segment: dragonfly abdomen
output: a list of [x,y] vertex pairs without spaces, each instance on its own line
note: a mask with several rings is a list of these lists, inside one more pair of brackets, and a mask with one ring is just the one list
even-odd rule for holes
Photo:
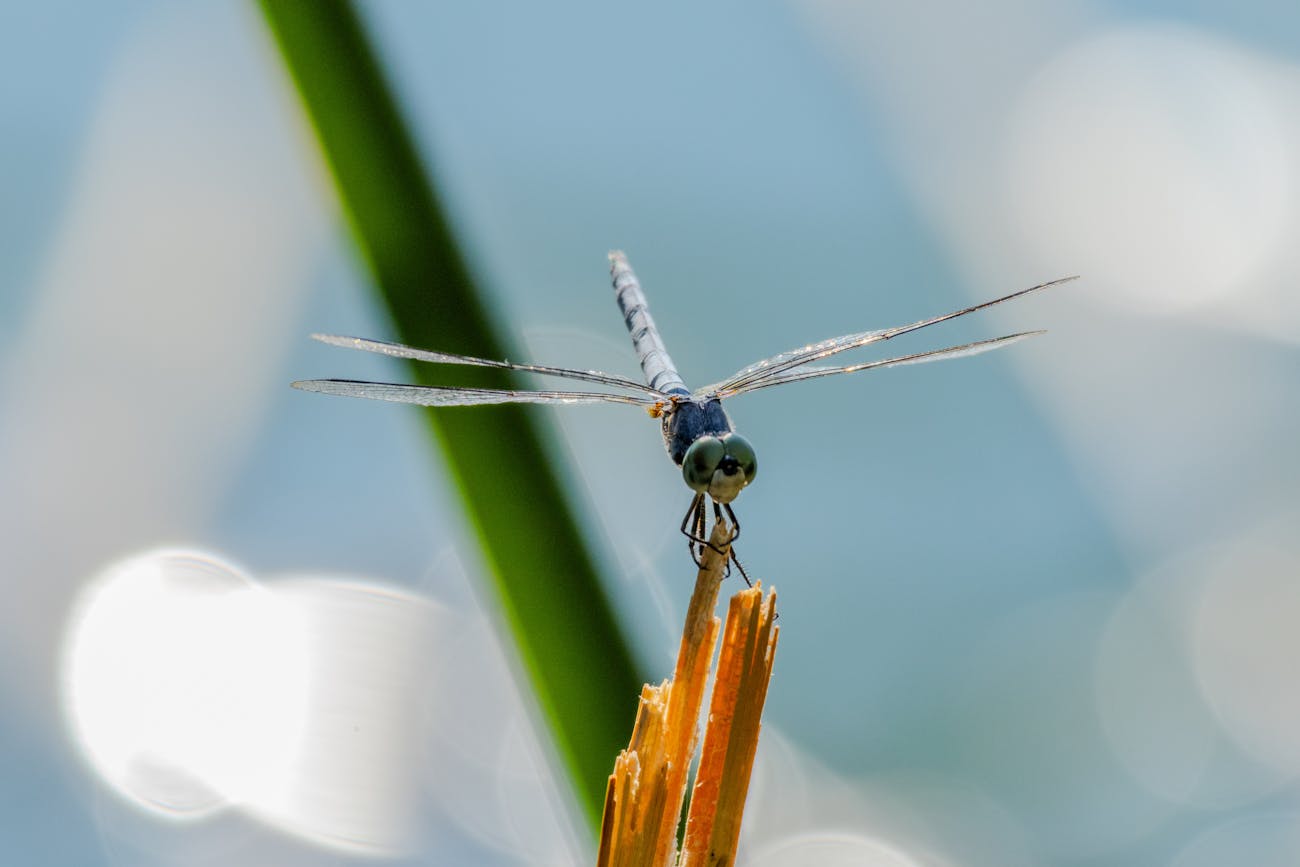
[[637,278],[621,251],[610,252],[611,274],[617,302],[632,340],[647,384],[665,394],[684,395],[690,394],[668,353],[655,323],[648,310],[648,305]]

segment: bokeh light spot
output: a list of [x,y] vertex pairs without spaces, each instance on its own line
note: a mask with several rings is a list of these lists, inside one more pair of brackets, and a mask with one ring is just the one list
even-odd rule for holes
[[198,552],[167,550],[144,553],[107,568],[83,593],[68,626],[64,658],[64,702],[73,737],[95,772],[117,793],[156,816],[199,818],[223,806],[236,807],[266,824],[317,844],[360,854],[389,855],[409,850],[419,828],[422,756],[427,744],[438,608],[425,599],[366,582],[308,576],[260,583],[219,559]]
[[145,807],[174,814],[200,814],[228,802],[257,798],[276,778],[276,769],[295,752],[302,727],[307,666],[300,630],[291,612],[235,568],[200,553],[168,550],[148,553],[111,566],[83,593],[72,621],[65,660],[65,698],[74,737],[96,771],[116,790]]
[[1152,313],[1195,308],[1232,296],[1288,246],[1295,215],[1288,192],[1295,165],[1295,143],[1289,140],[1284,97],[1277,93],[1261,62],[1233,46],[1180,26],[1140,25],[1088,38],[1052,61],[1027,88],[1011,122],[1006,165],[1014,220],[1041,260],[1088,275],[1090,291],[1120,307]]

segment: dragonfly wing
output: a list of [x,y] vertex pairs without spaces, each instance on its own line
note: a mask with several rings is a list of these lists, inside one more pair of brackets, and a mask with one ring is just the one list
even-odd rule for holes
[[752,381],[779,374],[791,368],[825,356],[819,353],[833,354],[851,348],[867,345],[878,340],[886,339],[887,329],[851,334],[825,340],[790,350],[750,364],[726,379],[697,390],[695,396],[714,395],[725,396],[740,393],[737,389]]
[[629,378],[597,371],[498,361],[437,351],[425,350],[400,344],[362,338],[320,334],[312,334],[313,338],[328,345],[361,350],[398,358],[441,364],[455,364],[515,370],[565,378],[632,390],[659,398],[667,397],[663,393],[641,382]]
[[1078,276],[1071,276],[1036,285],[1001,297],[938,316],[891,328],[844,335],[814,343],[776,355],[750,365],[723,381],[700,390],[699,394],[715,394],[721,398],[751,390],[769,378],[778,378],[792,369],[852,349],[883,341],[1006,302],[1027,294],[1074,280]]
[[1041,331],[1031,331],[934,350],[852,365],[833,367],[806,367],[775,376],[771,376],[759,381],[728,392],[724,396],[731,396],[777,385],[809,379],[868,370],[966,357],[994,350],[1045,332]]
[[562,391],[524,391],[458,387],[426,386],[393,384],[333,379],[294,381],[292,387],[306,391],[426,406],[465,406],[522,403],[559,404],[584,404],[608,402],[629,404],[639,406],[652,406],[659,401],[648,397],[590,392]]

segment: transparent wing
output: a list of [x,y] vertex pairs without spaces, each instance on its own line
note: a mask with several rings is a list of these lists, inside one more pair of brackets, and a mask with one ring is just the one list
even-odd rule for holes
[[946,348],[840,367],[807,367],[783,374],[769,377],[757,382],[731,391],[729,395],[741,394],[772,386],[809,379],[833,375],[851,373],[867,370],[930,362],[976,355],[1006,346],[1031,336],[1046,333],[1042,331],[1030,331]]
[[752,390],[770,379],[789,381],[781,378],[788,370],[850,350],[865,346],[956,318],[1044,289],[1077,279],[1076,275],[1036,285],[995,299],[945,314],[906,325],[885,329],[855,333],[829,339],[794,349],[754,363],[742,369],[724,381],[711,385],[697,391],[696,396],[713,395],[724,398]]
[[521,391],[460,387],[424,386],[381,383],[333,379],[294,381],[291,386],[301,390],[333,395],[347,396],[426,406],[464,406],[521,403],[564,404],[582,404],[608,402],[650,407],[661,401],[653,398],[629,395],[568,391]]
[[361,338],[319,334],[313,334],[312,338],[329,345],[366,351],[393,357],[442,364],[454,364],[496,368],[522,371],[583,381],[631,390],[661,399],[668,396],[644,383],[629,378],[597,371],[498,361],[436,351],[425,350],[399,344]]

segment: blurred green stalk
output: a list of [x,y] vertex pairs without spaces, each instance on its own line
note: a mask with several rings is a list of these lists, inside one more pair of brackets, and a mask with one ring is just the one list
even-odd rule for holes
[[[643,678],[636,673],[627,644],[616,623],[533,416],[521,406],[427,410],[424,415],[454,477],[489,566],[496,595],[559,751],[594,830],[598,826],[610,767],[629,733]],[[454,237],[449,220],[416,151],[355,10],[347,0],[259,0],[313,126],[354,237],[400,342],[488,358],[513,358],[491,323]],[[503,371],[470,368],[457,383],[496,388],[517,386]],[[434,366],[411,364],[412,379],[433,383]]]

